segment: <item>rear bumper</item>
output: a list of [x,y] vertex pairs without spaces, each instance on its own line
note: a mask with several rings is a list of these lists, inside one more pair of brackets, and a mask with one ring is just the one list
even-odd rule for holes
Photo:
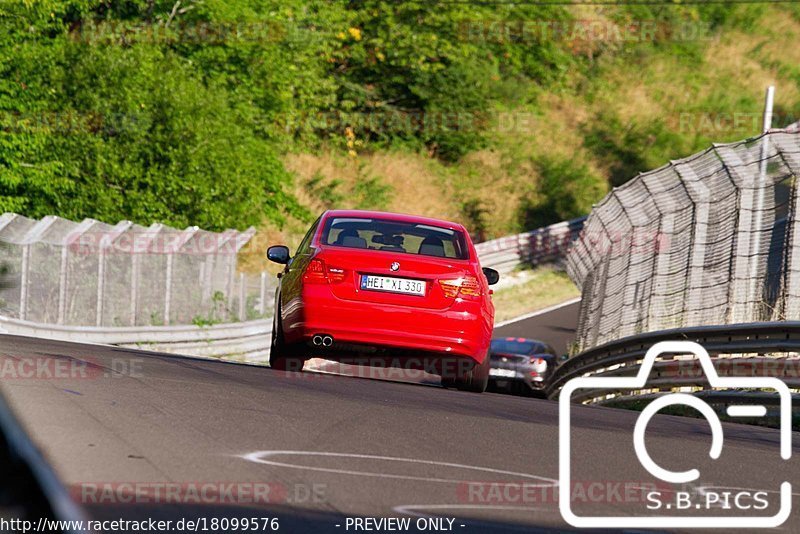
[[534,390],[539,390],[544,388],[547,380],[549,369],[544,371],[535,369],[533,365],[508,362],[504,362],[492,357],[489,380],[500,387],[514,385],[512,384],[524,385],[528,388]]
[[491,316],[483,312],[482,303],[478,301],[456,301],[451,308],[444,310],[434,310],[340,299],[334,296],[326,286],[306,286],[303,291],[302,303],[296,303],[297,309],[290,321],[284,321],[284,335],[288,344],[309,344],[314,334],[328,334],[336,340],[333,348],[349,345],[358,345],[378,348],[390,351],[396,349],[401,352],[418,351],[422,353],[471,359],[478,363],[482,362],[487,355],[493,325]]
[[545,382],[543,377],[534,377],[526,376],[520,373],[519,373],[514,377],[508,377],[494,376],[490,374],[489,381],[500,387],[510,386],[514,384],[523,385],[532,390],[542,390],[545,386]]

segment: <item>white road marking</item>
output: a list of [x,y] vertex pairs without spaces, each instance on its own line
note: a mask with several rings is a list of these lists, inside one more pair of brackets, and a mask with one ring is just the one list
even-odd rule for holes
[[498,328],[537,316],[549,313],[558,309],[580,302],[580,296],[562,303],[529,313],[495,324],[493,328]]
[[265,457],[280,456],[307,456],[351,458],[432,465],[469,470],[493,473],[531,479],[539,480],[544,483],[529,485],[533,487],[546,487],[557,486],[558,481],[552,478],[529,474],[484,467],[454,463],[375,455],[327,452],[278,450],[255,451],[239,457],[245,460],[261,464],[315,471],[349,475],[382,478],[411,480],[440,483],[463,483],[463,479],[453,479],[391,474],[385,473],[360,471],[300,465],[264,459]]

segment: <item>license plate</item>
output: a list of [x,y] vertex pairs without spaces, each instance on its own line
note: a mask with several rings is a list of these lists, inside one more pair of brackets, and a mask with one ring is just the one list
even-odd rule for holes
[[425,295],[426,284],[424,281],[400,278],[368,275],[362,275],[360,284],[361,290],[368,290],[381,291],[405,294],[421,296]]
[[491,368],[489,372],[490,376],[506,377],[511,378],[516,377],[516,373],[514,370],[494,368]]

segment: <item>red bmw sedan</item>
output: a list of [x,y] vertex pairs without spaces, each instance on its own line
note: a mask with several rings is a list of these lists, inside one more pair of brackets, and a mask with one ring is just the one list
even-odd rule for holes
[[349,210],[327,211],[314,223],[293,257],[286,246],[270,246],[267,256],[271,261],[285,265],[276,294],[270,365],[278,370],[301,370],[305,359],[315,357],[357,364],[421,369],[441,376],[443,385],[480,393],[486,389],[490,366],[488,354],[494,318],[489,286],[500,279],[496,270],[481,267],[472,241],[462,225],[435,219],[390,213]]

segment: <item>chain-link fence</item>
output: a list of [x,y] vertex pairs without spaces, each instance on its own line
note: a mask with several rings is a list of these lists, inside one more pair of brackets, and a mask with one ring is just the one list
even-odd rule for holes
[[125,221],[112,225],[89,219],[77,223],[50,215],[38,221],[7,212],[0,217],[0,264],[9,269],[8,284],[0,289],[0,315],[38,323],[83,326],[153,326],[175,324],[209,324],[253,319],[270,314],[274,277],[236,273],[237,252],[253,237],[254,229],[243,232],[231,230],[220,233],[206,232],[195,227],[179,230],[158,224],[144,227]]
[[680,327],[800,319],[800,199],[796,182],[800,174],[800,132],[775,130],[760,137],[736,143],[714,145],[712,149],[640,175],[607,195],[593,210],[567,257],[567,271],[583,292],[575,350],[582,351],[615,339],[644,332]]

